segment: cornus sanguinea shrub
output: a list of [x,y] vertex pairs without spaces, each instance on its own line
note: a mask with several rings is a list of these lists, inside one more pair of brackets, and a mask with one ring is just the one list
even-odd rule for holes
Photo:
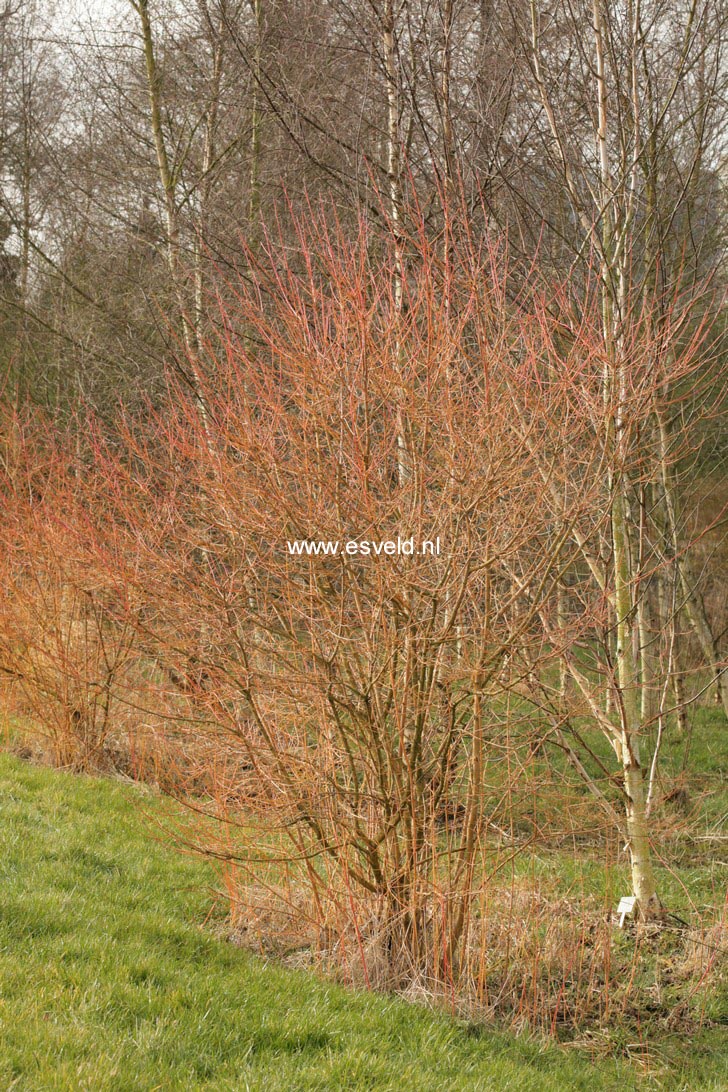
[[0,667],[4,688],[20,717],[29,717],[44,741],[53,763],[78,770],[107,768],[114,763],[113,753],[124,716],[117,697],[128,690],[136,630],[127,611],[122,617],[115,609],[118,591],[94,558],[89,510],[103,523],[105,517],[99,505],[89,507],[89,499],[102,494],[93,487],[94,468],[83,458],[72,434],[55,433],[51,422],[37,414],[9,414],[3,422],[2,520],[0,524]]
[[[217,323],[198,355],[173,374],[164,404],[117,425],[112,441],[89,422],[81,446],[28,438],[9,446],[3,487],[9,513],[2,545],[1,662],[53,738],[59,763],[93,765],[115,716],[137,721],[130,748],[147,759],[146,773],[186,796],[194,814],[212,818],[196,841],[226,862],[231,899],[240,924],[306,938],[368,983],[436,985],[523,1012],[525,980],[507,969],[511,956],[534,975],[528,996],[554,1020],[553,991],[578,1008],[606,973],[599,930],[581,921],[577,947],[564,942],[565,921],[527,892],[498,886],[518,851],[550,821],[539,809],[538,755],[555,745],[568,769],[628,853],[637,908],[647,918],[662,912],[650,850],[650,815],[668,692],[675,669],[675,530],[654,514],[667,508],[684,445],[664,433],[682,406],[707,398],[705,332],[678,296],[625,312],[606,337],[600,286],[544,288],[513,266],[500,242],[476,246],[462,222],[454,235],[429,241],[425,231],[372,237],[365,221],[353,240],[315,216],[291,252],[267,243],[241,279],[220,278]],[[347,551],[346,542],[412,541],[412,551]],[[334,552],[291,551],[301,541],[340,544]],[[611,744],[612,764],[592,744],[599,733]]]
[[[361,966],[365,980],[483,983],[483,898],[491,878],[515,852],[513,813],[532,789],[525,755],[555,741],[626,841],[638,905],[644,916],[660,914],[648,829],[633,621],[648,563],[654,573],[663,561],[644,531],[639,562],[634,551],[630,489],[664,471],[665,452],[646,440],[657,403],[673,406],[676,389],[697,373],[701,342],[675,300],[657,324],[642,312],[626,317],[617,343],[606,346],[598,286],[573,301],[565,290],[540,291],[510,270],[506,250],[496,243],[478,250],[464,230],[454,246],[428,242],[424,230],[387,248],[363,224],[353,241],[319,220],[300,232],[298,251],[288,256],[272,244],[241,280],[221,283],[218,327],[160,411],[124,426],[124,452],[97,449],[108,519],[97,540],[98,557],[136,629],[138,646],[155,666],[149,684],[179,700],[171,728],[197,742],[211,802],[199,804],[228,826],[214,852],[237,865],[235,899],[263,899],[281,919],[310,923],[321,943]],[[608,737],[616,758],[606,789],[588,772],[572,731],[575,717]],[[343,543],[395,540],[441,541],[439,552],[348,554]],[[338,553],[293,554],[288,545],[296,539],[340,543]],[[603,706],[604,675],[618,700],[608,713]]]

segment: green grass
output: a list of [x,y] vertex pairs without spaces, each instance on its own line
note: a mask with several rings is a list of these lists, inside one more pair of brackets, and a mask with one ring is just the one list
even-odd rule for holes
[[445,1089],[588,1090],[638,1087],[625,1068],[612,1061],[591,1067],[582,1057],[521,1039],[483,1031],[402,1001],[347,991],[306,974],[268,965],[212,936],[199,925],[209,907],[211,874],[203,862],[182,857],[150,836],[150,825],[138,822],[140,806],[153,813],[156,800],[137,789],[107,780],[78,777],[26,765],[7,755],[0,755],[0,1086],[9,1089],[130,1090],[175,1089]]
[[[592,1063],[587,1055],[476,1027],[400,1000],[351,991],[259,959],[216,938],[201,925],[210,909],[213,874],[204,862],[182,856],[153,837],[154,823],[140,821],[140,812],[161,814],[160,800],[138,788],[106,779],[84,778],[27,765],[0,753],[0,1088],[45,1090],[264,1089],[268,1092],[311,1089],[556,1090],[638,1089],[650,1080],[625,1062],[607,1059]],[[671,1040],[655,1052],[660,1088],[720,1091],[728,1086],[728,1067],[716,1033],[704,1031],[691,1044]],[[674,1061],[670,1073],[659,1061]]]

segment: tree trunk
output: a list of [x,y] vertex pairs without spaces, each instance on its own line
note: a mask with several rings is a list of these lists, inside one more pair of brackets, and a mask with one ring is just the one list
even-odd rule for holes
[[[627,828],[631,865],[633,893],[637,899],[639,915],[646,920],[658,916],[660,906],[651,859],[642,771],[639,759],[638,734],[640,726],[640,707],[636,661],[632,637],[633,591],[630,579],[630,556],[623,481],[616,481],[612,507],[612,525],[615,577],[615,603],[617,615],[617,671],[620,701],[621,729],[619,741],[623,770],[624,786],[627,798],[626,807]],[[618,451],[620,434],[618,412],[616,432]]]
[[637,899],[640,917],[647,919],[658,917],[661,909],[651,858],[643,778],[643,773],[634,746],[630,747],[625,744],[623,751],[624,784],[627,795],[627,824],[633,893]]

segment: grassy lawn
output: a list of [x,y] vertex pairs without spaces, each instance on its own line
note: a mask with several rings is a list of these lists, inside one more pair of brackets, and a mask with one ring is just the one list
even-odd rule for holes
[[205,863],[181,856],[153,838],[153,823],[139,823],[140,808],[153,817],[159,799],[135,787],[105,779],[84,778],[27,765],[6,754],[0,754],[0,1087],[10,1089],[126,1090],[179,1089],[383,1089],[585,1090],[641,1088],[725,1089],[728,1077],[715,1041],[695,1042],[695,1057],[686,1056],[667,1074],[663,1066],[657,1086],[633,1066],[607,1059],[592,1063],[588,1055],[474,1027],[396,999],[351,992],[300,972],[265,963],[215,937],[201,925],[210,908],[212,875]]

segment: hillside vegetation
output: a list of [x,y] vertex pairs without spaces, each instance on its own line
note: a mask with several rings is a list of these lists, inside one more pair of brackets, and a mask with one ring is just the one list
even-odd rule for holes
[[696,1034],[679,1067],[666,1068],[679,1043],[668,1039],[653,1052],[632,1043],[633,1063],[593,1058],[577,1049],[545,1048],[538,1040],[501,1035],[400,1000],[350,991],[254,957],[219,938],[202,922],[213,908],[214,875],[206,863],[178,855],[154,837],[160,798],[135,786],[32,767],[6,754],[0,756],[0,982],[0,1083],[7,1089],[67,1090],[237,1089],[509,1089],[538,1092],[652,1087],[651,1072],[661,1088],[717,1091],[726,1086],[725,1039],[716,1032]]

